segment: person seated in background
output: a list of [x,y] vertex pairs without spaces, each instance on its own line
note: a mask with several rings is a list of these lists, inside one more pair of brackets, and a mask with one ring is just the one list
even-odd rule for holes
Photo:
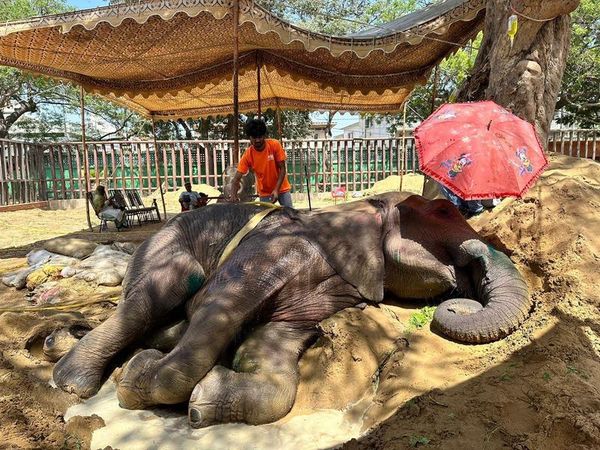
[[112,198],[108,198],[105,187],[101,185],[98,185],[93,194],[92,199],[92,206],[98,218],[109,221],[113,221],[118,229],[127,228],[126,217],[124,212],[124,208],[116,204]]
[[444,196],[456,206],[464,217],[468,219],[483,212],[485,208],[492,208],[500,203],[501,199],[471,200],[465,200],[458,196],[451,190],[438,182],[440,191],[444,194]]
[[192,190],[192,186],[190,182],[186,182],[184,186],[186,190],[180,194],[179,201],[181,208],[181,212],[196,209],[198,204],[199,194]]
[[198,192],[198,199],[196,205],[197,208],[200,208],[206,206],[209,200],[209,199],[208,195],[202,192]]

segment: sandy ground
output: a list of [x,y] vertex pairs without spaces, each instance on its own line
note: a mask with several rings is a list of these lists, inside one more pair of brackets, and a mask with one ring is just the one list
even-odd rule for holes
[[[527,279],[535,304],[533,313],[516,333],[499,342],[480,346],[466,346],[451,342],[429,331],[423,304],[386,301],[381,307],[350,308],[321,323],[323,336],[300,360],[301,380],[296,403],[290,414],[276,424],[260,427],[214,426],[191,438],[179,411],[138,411],[127,417],[115,407],[109,383],[96,403],[106,400],[105,406],[78,403],[77,399],[49,386],[52,364],[39,358],[40,337],[46,326],[84,317],[94,325],[102,321],[114,310],[114,300],[82,307],[77,311],[5,312],[0,315],[0,448],[101,448],[107,445],[124,449],[135,447],[130,439],[154,433],[155,438],[145,441],[145,448],[162,448],[180,436],[191,441],[195,448],[329,448],[345,442],[344,448],[444,448],[585,449],[600,448],[600,295],[597,290],[600,250],[600,165],[590,161],[553,155],[551,166],[523,200],[505,200],[499,207],[469,221],[489,241],[509,254]],[[23,256],[39,240],[67,234],[103,241],[118,240],[141,241],[158,227],[148,226],[121,233],[91,233],[80,230],[86,214],[84,209],[64,211],[24,211],[0,214],[0,273],[23,263]],[[24,293],[1,286],[0,308],[28,306]],[[114,291],[96,289],[85,298],[114,299]],[[397,180],[389,180],[388,185],[397,187]],[[118,440],[119,433],[130,440]],[[158,420],[169,420],[163,427]],[[331,202],[326,196],[318,201]]]

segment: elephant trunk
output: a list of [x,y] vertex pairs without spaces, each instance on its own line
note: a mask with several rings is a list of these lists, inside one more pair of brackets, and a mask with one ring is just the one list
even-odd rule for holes
[[466,265],[473,273],[472,279],[481,303],[473,300],[462,298],[451,299],[441,303],[434,314],[433,323],[442,333],[457,341],[475,344],[492,342],[503,338],[514,331],[527,317],[531,308],[531,301],[526,283],[514,265],[506,255],[480,242],[470,242],[464,245],[465,257],[471,261]]

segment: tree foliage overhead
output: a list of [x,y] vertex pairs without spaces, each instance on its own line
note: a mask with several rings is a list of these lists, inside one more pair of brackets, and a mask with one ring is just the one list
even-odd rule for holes
[[571,49],[569,55],[557,106],[558,117],[557,122],[562,124],[587,128],[600,128],[600,3],[596,0],[581,0],[580,5],[572,15]]

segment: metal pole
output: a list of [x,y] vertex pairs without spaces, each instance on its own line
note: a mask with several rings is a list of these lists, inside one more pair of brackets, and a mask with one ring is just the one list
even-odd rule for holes
[[88,226],[90,231],[94,231],[91,223],[89,202],[87,197],[89,192],[91,191],[91,186],[89,176],[89,161],[86,140],[85,112],[85,99],[84,101],[85,92],[82,85],[80,88],[80,98],[81,120],[82,138],[82,142],[84,162],[84,172],[86,189],[85,194],[86,215],[87,219]]
[[257,107],[258,119],[261,119],[262,112],[261,103],[261,74],[260,72],[261,70],[260,55],[257,51],[256,57],[257,79]]
[[309,207],[309,211],[312,211],[311,199],[310,192],[310,186],[308,169],[306,165],[304,167],[305,171],[306,183],[307,187],[307,191]]
[[160,174],[160,163],[159,165],[160,154],[157,142],[156,132],[155,125],[155,119],[152,115],[152,126],[154,146],[155,156],[155,168],[157,180],[157,184],[160,191],[161,198],[163,209],[165,222],[167,219],[166,205],[165,203],[161,177]]
[[233,163],[238,163],[239,147],[239,0],[233,0],[233,36],[234,40],[233,59],[233,114],[234,136]]
[[281,115],[281,111],[279,105],[279,100],[277,100],[276,115],[277,127],[278,139],[281,140],[282,138],[282,130]]
[[402,191],[403,185],[403,175],[406,169],[406,155],[407,151],[406,146],[406,120],[407,106],[409,98],[407,98],[404,103],[403,120],[402,148],[402,167],[400,175],[400,183],[399,190]]

